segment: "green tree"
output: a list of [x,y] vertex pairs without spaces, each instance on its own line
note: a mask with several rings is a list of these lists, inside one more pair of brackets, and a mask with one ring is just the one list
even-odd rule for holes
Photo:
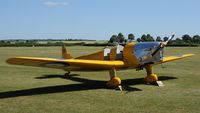
[[150,42],[155,41],[153,37],[149,34],[148,33],[146,37],[148,42]]
[[141,38],[142,42],[150,42],[155,41],[153,37],[149,34],[145,35],[144,33]]
[[164,37],[164,39],[162,40],[167,41],[168,39],[168,37]]
[[141,38],[142,43],[143,42],[146,42],[147,41],[147,37],[144,33]]
[[37,41],[35,40],[26,40],[25,43],[28,44],[37,44]]
[[119,33],[117,37],[117,40],[119,41],[116,41],[121,43],[124,42],[125,39],[123,34],[121,33]]
[[111,39],[110,37],[109,43],[118,42],[117,37],[117,35],[112,35]]
[[129,42],[130,41],[131,41],[135,39],[134,33],[133,35],[132,33],[128,35]]
[[184,44],[183,40],[179,39],[181,38],[176,38],[175,43],[176,44]]
[[141,38],[137,38],[137,42],[142,42]]
[[192,42],[196,44],[200,44],[200,36],[199,35],[195,35],[194,37],[193,35]]
[[129,41],[127,39],[124,40],[125,44]]
[[157,42],[161,42],[162,41],[160,36],[157,36],[156,40]]
[[182,40],[187,43],[192,43],[192,38],[187,34],[186,34],[182,36]]

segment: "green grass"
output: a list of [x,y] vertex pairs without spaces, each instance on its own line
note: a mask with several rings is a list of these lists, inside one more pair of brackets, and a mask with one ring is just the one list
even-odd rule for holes
[[[165,55],[172,55],[188,53],[192,53],[196,54],[195,56],[174,62],[163,64],[164,68],[159,65],[155,67],[155,71],[166,86],[160,87],[149,85],[144,85],[142,81],[146,75],[145,71],[139,71],[131,70],[119,71],[118,74],[123,80],[123,84],[127,92],[122,93],[118,90],[106,89],[105,84],[109,77],[108,72],[72,72],[72,74],[76,74],[81,76],[73,76],[66,79],[61,75],[65,72],[61,70],[21,66],[9,65],[5,63],[7,58],[18,56],[28,56],[43,57],[60,58],[61,54],[61,48],[59,47],[15,47],[6,48],[2,47],[0,50],[0,110],[1,113],[45,113],[49,112],[54,113],[62,113],[66,112],[73,113],[127,113],[175,113],[195,113],[200,112],[200,48],[173,48],[171,47],[165,48]],[[74,47],[68,47],[69,51],[75,56],[83,55],[89,53],[99,50],[101,47],[82,47],[76,46]]]

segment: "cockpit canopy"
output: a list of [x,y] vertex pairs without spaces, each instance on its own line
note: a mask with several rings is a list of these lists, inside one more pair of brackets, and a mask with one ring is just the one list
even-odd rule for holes
[[161,61],[163,57],[163,49],[162,49],[159,51],[153,56],[152,55],[152,54],[160,44],[160,42],[142,42],[144,43],[140,43],[134,44],[136,45],[132,47],[134,47],[133,50],[133,56],[134,54],[136,58],[137,58],[141,65],[147,63],[153,63]]

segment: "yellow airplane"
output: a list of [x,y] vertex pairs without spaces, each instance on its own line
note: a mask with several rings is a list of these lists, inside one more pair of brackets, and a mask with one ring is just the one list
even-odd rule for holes
[[64,75],[68,76],[71,71],[101,71],[108,70],[110,74],[110,79],[107,83],[107,86],[111,88],[116,88],[121,86],[121,80],[117,75],[115,70],[132,69],[140,70],[144,68],[146,69],[147,75],[144,79],[145,83],[154,83],[159,80],[158,79],[157,75],[153,72],[153,70],[152,66],[155,65],[172,61],[180,59],[194,55],[195,54],[186,54],[179,56],[172,56],[164,57],[163,54],[163,49],[168,42],[173,39],[174,35],[173,35],[165,42],[146,42],[138,43],[132,42],[124,46],[119,46],[111,48],[107,48],[107,47],[95,53],[87,55],[74,58],[69,54],[64,46],[63,45],[62,52],[62,58],[60,59],[49,58],[27,57],[23,57],[9,58],[6,63],[17,65],[34,66],[38,67],[42,67],[53,68],[62,69],[68,72]]

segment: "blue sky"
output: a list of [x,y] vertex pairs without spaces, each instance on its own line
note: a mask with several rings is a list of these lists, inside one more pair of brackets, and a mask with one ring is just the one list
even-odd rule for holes
[[140,37],[142,34],[146,34],[148,33],[154,36],[168,36],[175,33],[178,37],[184,34],[188,34],[193,35],[200,34],[200,0],[0,0],[0,39],[16,39],[22,38],[26,39],[41,38],[74,38],[87,39],[106,40],[110,38],[112,34],[117,34],[121,32],[126,36],[130,33],[134,33],[136,37]]

